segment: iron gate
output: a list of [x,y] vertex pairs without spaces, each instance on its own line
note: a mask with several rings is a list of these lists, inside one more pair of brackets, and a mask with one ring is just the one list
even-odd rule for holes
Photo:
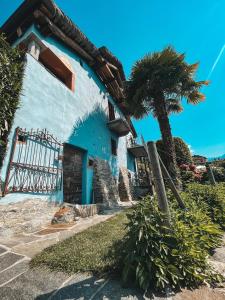
[[11,154],[5,182],[4,195],[8,193],[17,192],[46,193],[51,193],[60,189],[62,180],[62,169],[61,154],[63,145],[51,134],[46,129],[42,130],[33,130],[27,131],[26,129],[16,128],[13,141]]

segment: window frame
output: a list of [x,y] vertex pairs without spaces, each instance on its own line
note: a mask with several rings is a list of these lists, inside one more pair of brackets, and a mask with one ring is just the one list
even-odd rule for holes
[[50,48],[47,48],[41,52],[39,56],[38,61],[50,74],[56,78],[70,90],[73,92],[75,91],[75,75],[73,71],[65,64],[63,60],[54,53]]

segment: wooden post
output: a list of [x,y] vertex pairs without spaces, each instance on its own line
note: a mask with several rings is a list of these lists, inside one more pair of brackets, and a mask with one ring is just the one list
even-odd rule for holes
[[210,185],[216,185],[216,181],[211,167],[209,163],[206,163],[206,168],[210,183],[212,184]]
[[[149,183],[152,194],[153,196],[155,192],[155,191],[153,183],[154,182],[152,177],[153,177],[151,168],[149,168]],[[142,143],[147,154],[148,160],[150,164],[150,157],[147,144],[145,142],[143,136],[141,136]]]
[[154,142],[148,142],[148,154],[149,156],[152,169],[154,185],[155,186],[156,196],[157,194],[159,208],[166,218],[165,223],[165,225],[170,226],[170,220],[171,222],[169,207],[166,192],[164,183],[160,166],[159,159],[156,146]]
[[2,195],[2,182],[0,177],[0,198]]
[[163,174],[166,179],[168,179],[167,181],[172,192],[177,201],[179,206],[184,209],[185,207],[185,205],[177,190],[175,185],[172,179],[161,158],[158,153],[161,169]]

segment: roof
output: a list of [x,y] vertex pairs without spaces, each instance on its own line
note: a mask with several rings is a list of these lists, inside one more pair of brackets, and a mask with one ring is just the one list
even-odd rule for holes
[[86,61],[88,65],[94,69],[100,79],[106,87],[109,92],[116,101],[118,105],[127,118],[131,127],[132,133],[136,136],[135,130],[131,122],[127,111],[124,105],[124,81],[126,80],[122,64],[106,47],[97,48],[82,32],[72,21],[70,18],[65,15],[59,7],[55,4],[53,0],[25,0],[1,27],[1,31],[5,33],[8,41],[12,43],[34,23],[44,36],[52,36],[64,44]]

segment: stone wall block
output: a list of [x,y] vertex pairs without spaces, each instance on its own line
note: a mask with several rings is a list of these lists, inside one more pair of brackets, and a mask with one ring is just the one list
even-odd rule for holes
[[93,183],[94,191],[94,199],[95,203],[99,203],[105,206],[106,207],[110,208],[118,206],[120,200],[119,197],[118,187],[114,178],[111,171],[108,161],[97,159],[95,159],[94,166],[94,179]]
[[120,169],[119,178],[119,187],[118,185],[120,199],[122,202],[126,202],[134,200],[133,199],[133,187],[130,176],[129,171],[125,168],[121,167]]

